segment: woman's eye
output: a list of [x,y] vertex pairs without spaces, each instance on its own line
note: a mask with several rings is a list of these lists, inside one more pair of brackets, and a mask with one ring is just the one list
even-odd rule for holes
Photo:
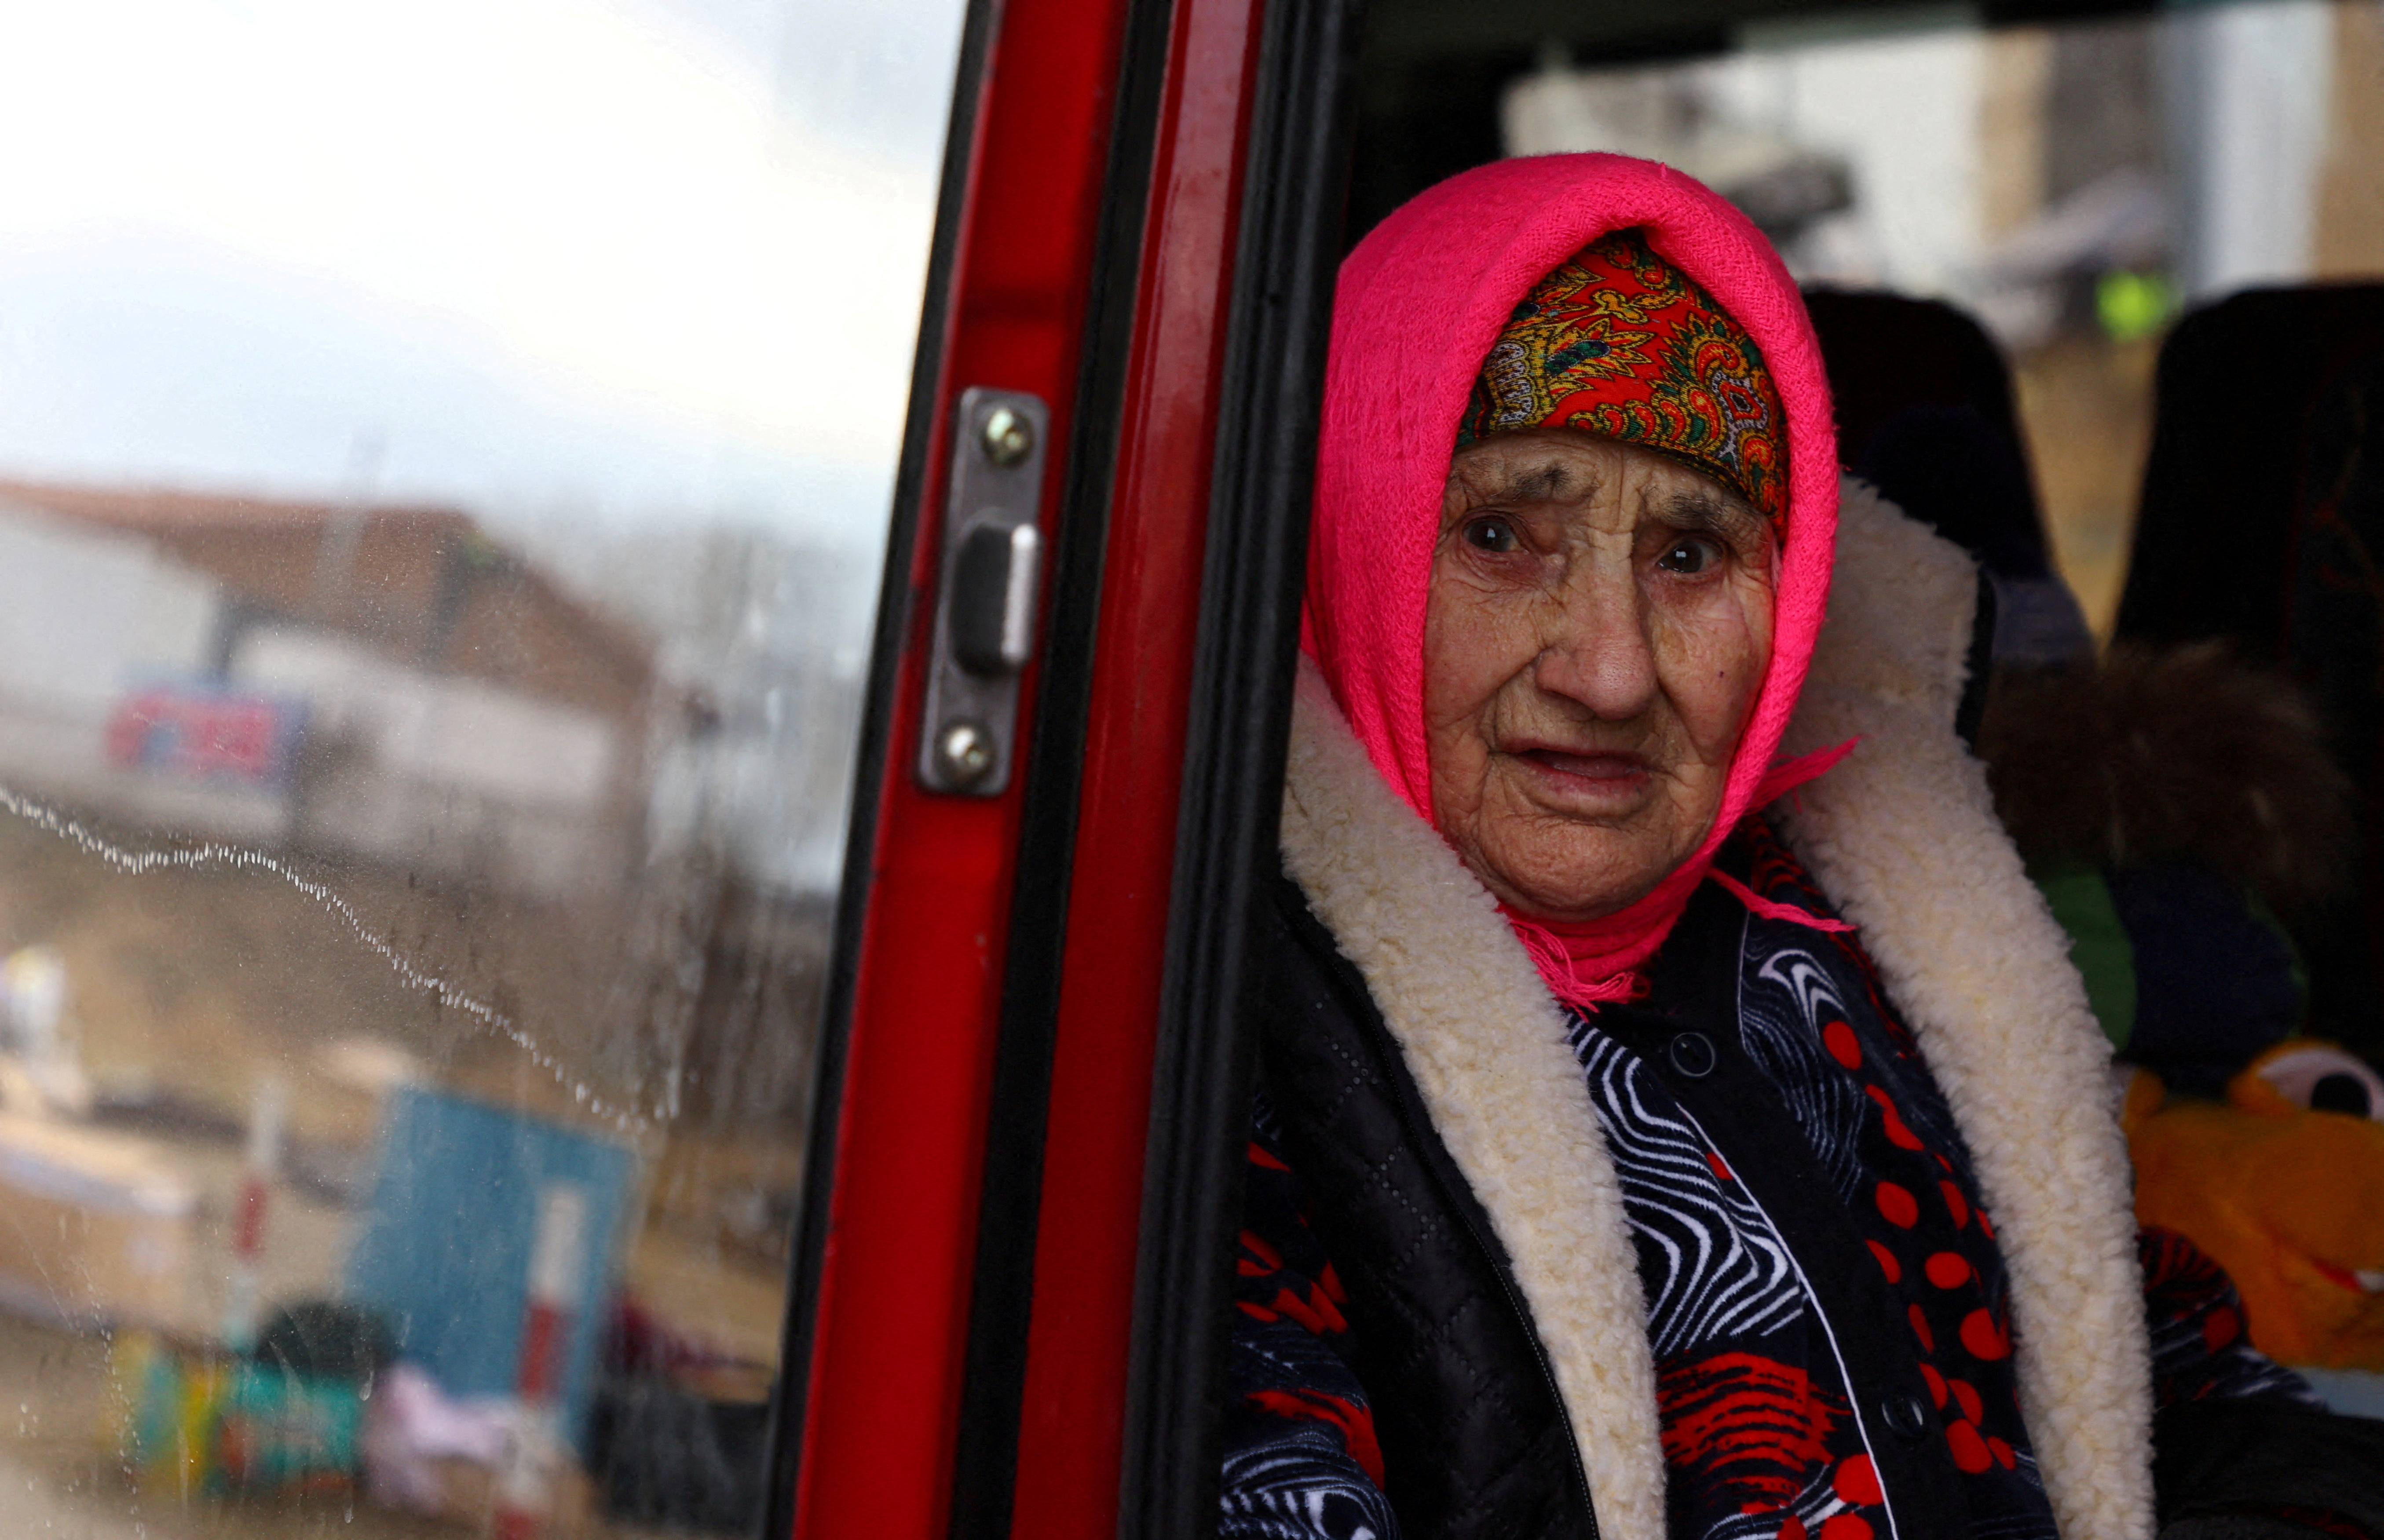
[[1463,533],[1468,542],[1484,551],[1498,553],[1511,553],[1521,550],[1521,544],[1519,533],[1510,521],[1500,517],[1485,517],[1473,520],[1465,527]]
[[1684,575],[1701,574],[1720,564],[1723,553],[1716,541],[1701,537],[1691,537],[1678,540],[1671,543],[1658,559],[1658,565],[1664,570]]

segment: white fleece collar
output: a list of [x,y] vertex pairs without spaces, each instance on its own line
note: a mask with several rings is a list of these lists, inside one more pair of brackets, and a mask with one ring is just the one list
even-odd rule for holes
[[[1974,567],[1960,552],[1851,481],[1844,491],[1831,612],[1782,753],[1797,754],[1859,737],[1853,755],[1774,809],[1785,837],[1863,939],[1953,1109],[1973,1156],[2010,1273],[2018,1376],[2032,1445],[2065,1540],[2147,1540],[2154,1528],[2150,1477],[2151,1380],[2125,1147],[2105,1093],[2108,1045],[2091,1014],[2067,944],[1993,813],[1982,770],[1953,732],[1975,601]],[[1619,1186],[1558,1007],[1484,887],[1377,775],[1312,665],[1301,661],[1281,836],[1287,868],[1369,987],[1451,1154],[1492,1220],[1551,1361],[1585,1466],[1601,1532],[1612,1540],[1665,1540],[1665,1476],[1644,1300]]]

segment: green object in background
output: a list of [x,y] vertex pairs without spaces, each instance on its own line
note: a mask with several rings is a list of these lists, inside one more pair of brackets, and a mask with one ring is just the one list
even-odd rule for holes
[[220,1406],[216,1434],[216,1478],[227,1490],[276,1491],[327,1485],[344,1490],[361,1472],[361,1441],[364,1404],[358,1381],[292,1373],[249,1361],[236,1365]]
[[361,1446],[365,1407],[363,1382],[344,1377],[298,1373],[258,1362],[202,1352],[178,1351],[143,1334],[127,1334],[112,1349],[122,1457],[146,1477],[219,1496],[238,1492],[352,1491],[361,1473]]
[[2140,341],[2157,332],[2175,312],[2175,296],[2166,278],[2156,273],[2139,273],[2117,270],[2105,273],[2096,282],[2095,296],[2097,318],[2108,337],[2122,342]]
[[2124,1050],[2132,1034],[2138,1002],[2133,945],[2116,910],[2102,872],[2090,868],[2065,868],[2055,873],[2030,873],[2056,919],[2073,940],[2071,958],[2084,978],[2089,1003],[2105,1033],[2117,1049]]

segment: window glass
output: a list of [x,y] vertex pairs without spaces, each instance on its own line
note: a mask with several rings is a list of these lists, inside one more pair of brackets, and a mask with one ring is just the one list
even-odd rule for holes
[[18,1415],[0,1453],[12,1533],[414,1533],[424,1517],[549,1534],[750,1530],[757,1513],[854,748],[961,20],[959,0],[101,0],[0,15],[0,1368]]
[[1499,148],[1507,155],[1609,148],[1678,164],[1740,203],[1773,238],[1801,281],[1946,299],[1980,318],[2009,356],[2055,558],[2095,632],[2108,637],[2118,602],[2153,416],[2154,363],[2166,325],[2184,309],[2248,287],[2384,274],[2384,14],[2364,0],[2243,0],[2042,26],[1984,28],[1966,6],[1917,6],[1735,25],[1727,41],[1687,42],[1658,63],[1603,64],[1601,52],[1647,50],[1646,38],[1558,43],[1498,74]]

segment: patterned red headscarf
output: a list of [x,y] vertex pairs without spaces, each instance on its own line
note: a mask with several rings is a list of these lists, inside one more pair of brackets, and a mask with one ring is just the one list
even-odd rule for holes
[[1576,428],[1670,457],[1733,490],[1779,527],[1785,516],[1784,419],[1775,387],[1757,343],[1699,286],[1649,248],[1644,230],[1635,228],[1605,234],[1557,266],[1521,301],[1488,352],[1458,430],[1459,449],[1500,432],[1544,425]]

